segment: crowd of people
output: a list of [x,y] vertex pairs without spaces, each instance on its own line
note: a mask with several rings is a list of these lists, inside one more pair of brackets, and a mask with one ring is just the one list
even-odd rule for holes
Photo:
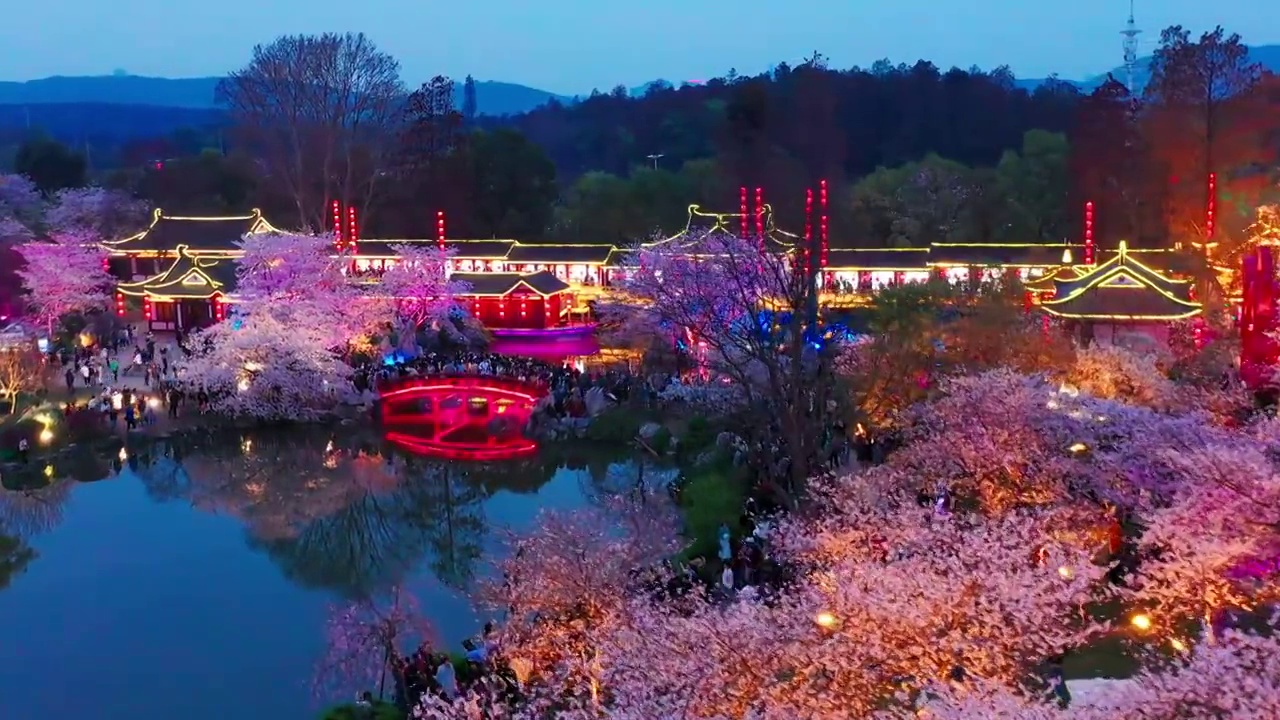
[[551,400],[549,410],[559,416],[582,416],[586,414],[585,394],[598,387],[614,402],[626,402],[644,381],[621,368],[590,370],[566,363],[556,364],[528,357],[519,357],[480,352],[465,352],[448,354],[428,353],[412,359],[404,359],[390,364],[368,365],[356,370],[355,382],[358,390],[378,388],[395,379],[418,376],[479,375],[509,378],[536,385],[545,389]]
[[433,694],[445,700],[453,700],[477,683],[489,683],[514,698],[519,694],[520,679],[517,668],[503,657],[495,639],[494,626],[492,622],[486,624],[481,637],[468,639],[463,642],[464,655],[456,660],[447,653],[434,650],[425,643],[410,655],[393,659],[392,670],[395,682],[395,704],[407,713],[410,708],[419,706],[424,695]]
[[[158,421],[157,410],[163,408],[170,418],[177,418],[186,402],[186,394],[177,382],[174,345],[160,345],[152,332],[139,336],[130,324],[93,343],[84,343],[74,348],[63,348],[52,353],[52,359],[59,364],[68,397],[62,408],[68,417],[89,413],[98,414],[111,430],[122,427],[130,431],[154,425]],[[202,391],[195,396],[196,407],[203,412],[209,400]],[[79,391],[88,389],[88,398],[77,398]]]

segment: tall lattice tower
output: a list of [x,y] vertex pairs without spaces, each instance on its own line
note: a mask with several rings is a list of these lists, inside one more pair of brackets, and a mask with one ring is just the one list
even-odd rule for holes
[[1123,42],[1124,60],[1126,75],[1126,84],[1131,96],[1136,94],[1136,75],[1138,56],[1138,41],[1137,37],[1142,31],[1137,28],[1134,15],[1134,0],[1130,0],[1130,11],[1126,27],[1121,33],[1124,38]]

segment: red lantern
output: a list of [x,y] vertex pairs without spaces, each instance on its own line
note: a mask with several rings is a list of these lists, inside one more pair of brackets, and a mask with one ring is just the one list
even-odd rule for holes
[[124,317],[125,313],[125,302],[123,293],[117,292],[115,296],[116,314],[119,317]]
[[442,210],[436,212],[436,231],[438,248],[441,250],[445,249],[446,230],[445,221],[445,212]]
[[150,298],[144,296],[144,318],[148,321],[153,320],[153,313],[152,302]]

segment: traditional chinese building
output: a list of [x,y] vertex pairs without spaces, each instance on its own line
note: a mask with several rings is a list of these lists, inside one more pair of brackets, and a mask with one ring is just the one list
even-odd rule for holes
[[179,244],[174,250],[176,256],[164,271],[139,281],[120,283],[117,288],[117,311],[123,315],[123,297],[141,297],[145,319],[152,330],[185,331],[200,328],[224,320],[227,307],[232,301],[236,278],[234,261],[226,257],[212,257],[193,254],[186,245]]
[[1052,316],[1076,323],[1084,341],[1100,338],[1118,341],[1124,335],[1142,334],[1166,342],[1168,323],[1195,317],[1203,311],[1202,305],[1193,298],[1193,286],[1191,280],[1175,279],[1136,259],[1128,250],[1126,243],[1121,242],[1117,252],[1103,263],[1053,278],[1054,290],[1053,297],[1040,303],[1041,309]]
[[219,258],[237,257],[241,254],[238,244],[246,234],[279,232],[266,221],[257,209],[245,215],[214,217],[165,216],[161,209],[155,209],[150,227],[137,234],[120,240],[104,243],[110,255],[109,268],[116,277],[126,282],[142,280],[165,272],[177,256],[179,246],[185,247],[187,253],[194,257]]
[[[540,244],[508,239],[477,240],[361,239],[352,242],[350,273],[375,277],[397,261],[397,245],[442,245],[452,251],[449,272],[473,285],[473,292],[460,300],[491,328],[524,332],[580,324],[589,300],[598,297],[625,275],[633,250],[605,244]],[[229,217],[170,217],[157,209],[149,228],[133,236],[107,244],[112,272],[121,280],[121,296],[141,296],[150,308],[149,319],[157,329],[191,328],[218,316],[220,308],[233,301],[234,261],[241,253],[238,243],[247,234],[279,232],[257,212]],[[942,277],[957,283],[1014,274],[1049,294],[1048,278],[1065,280],[1080,274],[1070,269],[1072,252],[1080,248],[1066,245],[937,243],[925,248],[859,248],[836,242],[820,256],[824,305],[857,302],[881,287]],[[778,229],[768,204],[751,213],[712,213],[692,204],[685,229],[671,237],[642,245],[648,247],[680,242],[709,231],[756,237],[764,248],[801,258],[808,244],[804,237]]]

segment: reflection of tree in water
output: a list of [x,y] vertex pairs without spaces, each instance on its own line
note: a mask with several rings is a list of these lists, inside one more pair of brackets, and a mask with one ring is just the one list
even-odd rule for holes
[[0,531],[25,539],[50,530],[60,522],[74,483],[64,479],[53,479],[40,486],[11,489],[0,487]]
[[449,585],[463,589],[472,580],[487,532],[482,503],[497,489],[533,493],[551,477],[556,465],[538,461],[476,464],[441,461],[395,453],[383,455],[340,438],[314,432],[214,435],[193,442],[159,446],[133,459],[150,496],[158,500],[186,497],[197,509],[233,515],[245,523],[251,547],[265,551],[291,580],[303,586],[328,588],[352,597],[362,597],[402,582],[425,557],[436,576]]
[[36,552],[20,537],[8,534],[0,528],[0,590],[7,588],[14,577],[22,573],[36,556]]
[[45,474],[17,489],[0,485],[0,590],[7,588],[14,578],[23,572],[37,556],[36,552],[27,542],[31,537],[50,530],[61,521],[65,506],[69,499],[73,483],[64,479],[50,479]]
[[475,473],[485,471],[488,465],[465,466],[455,463],[413,458],[406,461],[404,485],[414,487],[425,501],[421,508],[425,520],[424,529],[431,556],[430,566],[436,577],[449,586],[460,589],[467,587],[474,576],[475,564],[481,555],[487,528],[482,505],[489,493]]

